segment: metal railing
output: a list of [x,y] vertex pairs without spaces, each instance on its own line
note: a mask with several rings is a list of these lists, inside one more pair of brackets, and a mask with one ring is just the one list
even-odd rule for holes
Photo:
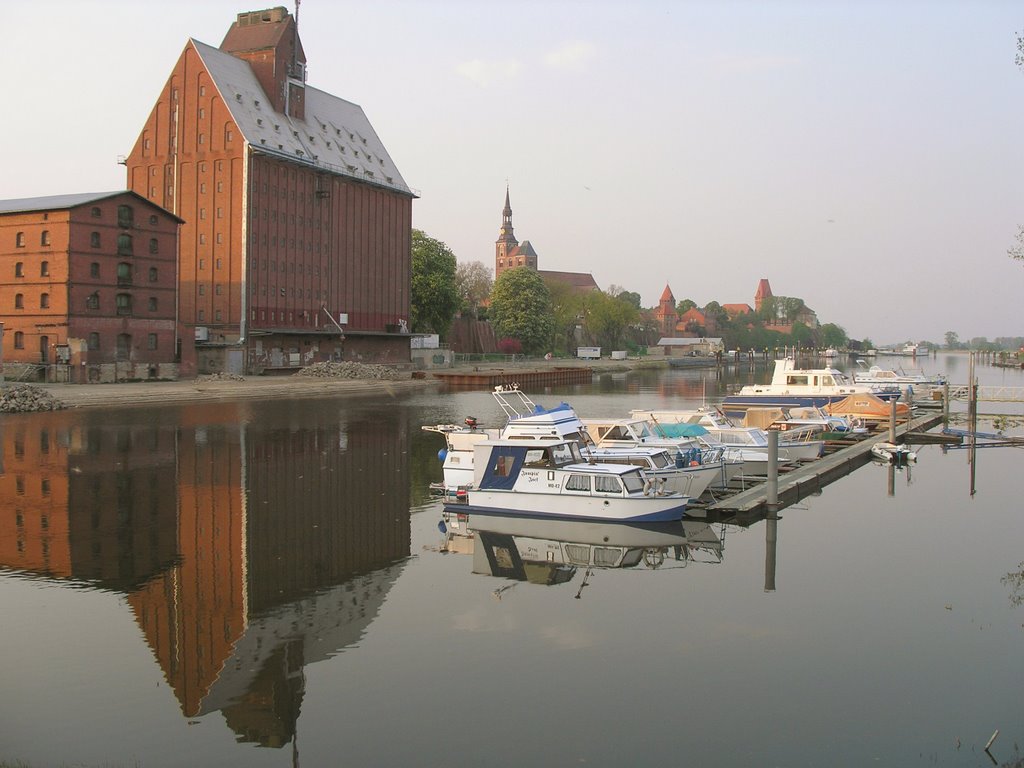
[[[1024,387],[994,386],[977,386],[977,401],[982,402],[1024,402]],[[970,399],[970,385],[950,385],[948,389],[949,401],[958,400],[966,401]]]

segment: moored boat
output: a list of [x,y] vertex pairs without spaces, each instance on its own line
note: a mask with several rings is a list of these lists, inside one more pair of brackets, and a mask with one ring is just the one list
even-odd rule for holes
[[822,407],[855,394],[872,394],[883,399],[897,399],[902,391],[898,388],[854,383],[842,372],[834,368],[797,369],[792,358],[776,359],[772,380],[769,384],[743,386],[737,394],[725,396],[721,408],[728,416],[741,416],[750,407]]
[[872,445],[871,452],[875,458],[895,464],[902,465],[908,462],[916,461],[917,457],[916,453],[909,448],[906,444],[896,444],[885,441],[881,441]]
[[586,463],[576,443],[560,439],[523,440],[499,439],[479,442],[474,447],[474,482],[453,501],[447,500],[444,509],[474,513],[543,516],[559,518],[579,518],[609,521],[667,521],[682,519],[690,497],[676,493],[663,493],[646,482],[639,468],[631,465]]
[[859,360],[862,370],[855,371],[853,375],[854,381],[859,384],[878,385],[893,387],[899,387],[904,394],[911,393],[917,389],[924,390],[945,384],[945,378],[941,375],[928,376],[922,372],[909,372],[902,370],[884,369],[878,365],[867,367],[865,360]]

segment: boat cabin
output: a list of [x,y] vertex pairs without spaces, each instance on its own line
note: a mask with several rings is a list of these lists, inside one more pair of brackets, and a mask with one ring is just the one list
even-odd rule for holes
[[572,441],[558,440],[540,440],[528,442],[510,439],[481,442],[475,446],[474,465],[474,478],[476,487],[482,490],[512,490],[529,493],[564,493],[586,495],[610,495],[619,496],[644,493],[645,482],[639,467],[627,465],[588,463],[581,454],[579,445]]

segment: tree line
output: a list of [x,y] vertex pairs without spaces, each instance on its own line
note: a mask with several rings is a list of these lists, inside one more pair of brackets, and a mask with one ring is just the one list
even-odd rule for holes
[[[414,228],[412,238],[411,330],[418,333],[436,333],[444,340],[456,315],[490,321],[505,353],[572,355],[578,346],[593,346],[637,352],[640,348],[656,344],[663,333],[651,311],[642,308],[640,294],[612,285],[606,290],[580,292],[561,282],[546,282],[539,272],[523,267],[504,271],[495,281],[482,261],[459,264],[453,252],[443,243]],[[698,324],[685,330],[696,335],[721,337],[726,349],[757,350],[788,346],[870,348],[871,340],[852,342],[840,326],[830,323],[813,328],[795,319],[806,309],[801,299],[774,297],[766,300],[760,311],[733,317],[715,300],[701,308],[688,298],[675,307],[680,316],[691,308],[700,308],[713,332]],[[769,327],[778,317],[792,321],[792,331],[787,335]]]

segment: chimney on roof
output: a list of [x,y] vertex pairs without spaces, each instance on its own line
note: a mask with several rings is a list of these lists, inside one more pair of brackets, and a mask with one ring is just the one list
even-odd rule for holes
[[221,44],[220,49],[248,62],[275,111],[304,121],[304,92],[306,72],[306,58],[298,35],[296,19],[283,6],[268,9],[239,13]]

